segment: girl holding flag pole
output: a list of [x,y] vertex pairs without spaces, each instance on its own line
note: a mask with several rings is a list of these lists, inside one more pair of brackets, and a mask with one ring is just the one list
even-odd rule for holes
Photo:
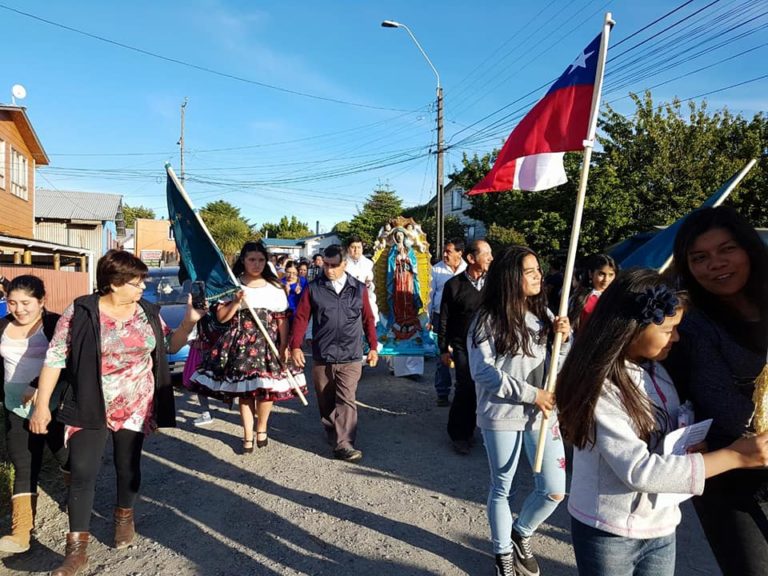
[[[268,445],[267,423],[274,401],[291,399],[297,395],[282,372],[281,359],[285,357],[288,340],[288,300],[278,278],[267,264],[269,255],[261,242],[247,242],[242,248],[232,271],[241,283],[240,290],[228,299],[223,299],[215,309],[218,322],[227,325],[227,329],[206,356],[197,372],[189,379],[195,389],[206,395],[229,401],[238,397],[243,428],[243,454],[253,453],[254,445],[261,449]],[[306,392],[303,372],[294,369],[293,377],[301,383],[302,392]],[[251,315],[248,305],[254,310],[267,332],[265,336]],[[267,337],[277,343],[278,356],[274,355],[267,341]],[[254,420],[256,420],[256,435],[254,443]]]
[[[546,306],[546,296],[542,290],[542,274],[536,254],[526,247],[512,246],[503,251],[490,267],[478,312],[468,331],[467,346],[470,370],[477,391],[477,424],[482,432],[491,474],[488,502],[488,515],[496,560],[496,573],[500,576],[513,576],[518,572],[525,576],[538,576],[539,568],[531,547],[531,537],[540,524],[550,516],[564,497],[566,485],[564,448],[559,433],[556,420],[549,425],[541,472],[534,474],[535,489],[526,499],[514,524],[509,504],[514,497],[513,482],[520,456],[523,450],[532,464],[536,447],[537,425],[554,406],[554,395],[543,389],[547,370],[553,369],[548,358],[548,339],[557,332],[567,340],[571,330],[567,316],[555,318]],[[564,355],[568,349],[567,344],[560,349]]]

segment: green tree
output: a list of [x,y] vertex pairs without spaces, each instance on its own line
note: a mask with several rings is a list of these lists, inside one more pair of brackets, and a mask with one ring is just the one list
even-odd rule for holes
[[[725,109],[710,113],[705,102],[683,105],[678,101],[654,105],[650,93],[640,96],[631,94],[636,110],[631,116],[623,116],[606,105],[599,121],[599,146],[592,157],[579,246],[580,255],[606,250],[615,243],[636,233],[667,225],[697,207],[751,158],[758,157],[768,146],[768,119],[761,113],[748,120]],[[527,244],[545,257],[567,248],[580,173],[582,153],[569,153],[564,157],[568,183],[554,189],[538,192],[511,191],[470,197],[469,216],[484,222],[489,229],[493,225],[523,233]],[[756,226],[768,226],[768,204],[765,193],[768,177],[766,162],[758,164],[727,201],[739,210]],[[488,172],[497,151],[482,156],[464,157],[461,170],[450,176],[468,190]]]
[[[426,204],[414,206],[403,210],[402,215],[406,217],[410,217],[420,224],[427,237],[431,252],[434,257],[439,257],[443,248],[435,246],[436,238],[436,209],[434,199]],[[444,235],[446,241],[453,238],[465,238],[467,230],[465,225],[455,216],[449,216],[444,219],[443,225]]]
[[136,219],[155,219],[156,217],[155,213],[152,209],[142,206],[133,207],[123,203],[123,212],[126,228],[130,229],[133,228]]
[[527,242],[524,235],[514,229],[508,228],[495,224],[491,224],[487,232],[486,239],[491,246],[494,253],[498,252],[503,248],[512,245],[523,245]]
[[301,238],[313,234],[307,223],[299,221],[294,215],[290,219],[284,215],[277,224],[271,223],[264,223],[259,230],[263,236],[271,238],[281,238],[290,239]]
[[219,248],[229,259],[233,258],[240,250],[245,242],[255,237],[251,227],[248,222],[240,213],[240,209],[225,201],[220,200],[209,203],[201,208],[199,214]]
[[350,225],[349,221],[343,221],[336,223],[333,227],[331,231],[338,234],[342,236],[349,233],[349,229]]
[[351,235],[359,235],[365,246],[370,248],[375,240],[379,229],[389,220],[402,214],[402,201],[394,191],[384,188],[373,190],[363,206],[350,222],[347,233],[339,233],[343,241]]
[[[699,104],[690,101],[684,108],[680,100],[654,105],[650,92],[640,95],[630,94],[636,109],[632,118],[621,116],[608,105],[600,121],[601,141],[604,151],[599,163],[612,166],[617,180],[625,190],[631,209],[628,231],[635,232],[670,223],[698,206],[751,158],[759,157],[768,144],[768,119],[760,113],[750,121],[725,109],[709,113],[706,101]],[[748,217],[755,226],[765,226],[768,222],[764,189],[766,165],[756,166],[728,201]]]
[[218,200],[209,203],[200,209],[200,216],[207,224],[209,220],[224,219],[241,220],[250,226],[248,222],[241,214],[240,209],[228,202],[223,200]]

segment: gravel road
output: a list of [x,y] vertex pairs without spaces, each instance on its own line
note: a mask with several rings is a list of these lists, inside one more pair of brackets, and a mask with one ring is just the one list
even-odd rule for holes
[[[422,383],[389,376],[384,365],[365,369],[359,388],[359,432],[357,445],[365,454],[359,463],[336,462],[324,440],[312,393],[307,408],[295,401],[276,407],[271,418],[269,447],[241,456],[239,414],[219,406],[212,426],[196,429],[191,423],[200,410],[193,396],[178,394],[179,428],[149,437],[145,444],[141,495],[136,507],[138,539],[132,547],[117,552],[110,547],[114,480],[111,454],[107,454],[98,484],[90,548],[90,575],[145,576],[315,575],[354,576],[399,575],[490,575],[494,574],[485,509],[488,468],[480,438],[469,457],[453,453],[445,431],[448,409],[435,407],[432,383],[433,361],[428,361]],[[45,574],[60,562],[67,525],[62,507],[64,488],[57,478],[45,478],[38,517],[36,540],[28,554],[3,558],[0,573],[11,575]],[[533,540],[544,576],[576,574],[569,533],[567,512],[563,504]],[[688,507],[678,534],[678,576],[719,575],[695,516]],[[522,463],[519,474],[524,495],[530,486],[530,470]],[[0,521],[1,530],[8,530],[9,518]]]

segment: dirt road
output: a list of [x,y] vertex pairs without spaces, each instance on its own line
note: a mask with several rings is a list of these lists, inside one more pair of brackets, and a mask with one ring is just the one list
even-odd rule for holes
[[[334,461],[323,437],[312,395],[307,409],[294,401],[276,408],[270,420],[270,445],[247,456],[240,455],[239,414],[222,408],[215,412],[215,424],[201,429],[191,425],[199,406],[187,395],[178,395],[179,428],[148,438],[145,447],[141,496],[136,508],[138,539],[131,548],[117,552],[111,548],[111,516],[115,490],[111,455],[106,458],[99,481],[92,524],[91,565],[88,574],[127,576],[333,575],[338,576],[494,574],[485,509],[488,469],[480,436],[471,456],[459,456],[452,451],[445,432],[447,409],[435,407],[432,380],[433,362],[427,362],[425,379],[419,383],[388,376],[385,366],[365,370],[358,396],[361,403],[358,445],[365,458],[354,464]],[[67,520],[56,501],[63,501],[64,489],[58,480],[50,479],[44,484],[51,497],[41,499],[36,541],[30,553],[2,559],[0,573],[12,575],[45,574],[60,562]],[[570,542],[567,511],[562,505],[533,541],[545,576],[576,574]],[[688,510],[678,538],[678,576],[718,574],[697,522]],[[530,485],[527,464],[519,471],[523,494]],[[7,531],[9,519],[4,518],[0,527]]]

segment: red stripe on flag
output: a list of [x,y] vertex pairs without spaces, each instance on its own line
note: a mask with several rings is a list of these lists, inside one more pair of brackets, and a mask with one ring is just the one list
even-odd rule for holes
[[498,192],[512,189],[514,184],[515,160],[522,157],[543,153],[572,151],[582,149],[584,140],[587,136],[593,89],[593,85],[578,85],[562,89],[547,95],[532,108],[511,133],[496,160],[492,169],[468,194],[473,195],[488,192]]

